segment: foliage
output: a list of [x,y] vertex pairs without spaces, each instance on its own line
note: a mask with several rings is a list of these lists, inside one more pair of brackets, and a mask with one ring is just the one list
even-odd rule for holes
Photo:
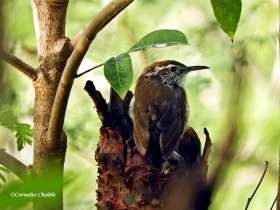
[[17,140],[17,147],[18,151],[22,150],[24,148],[25,144],[26,143],[30,145],[32,144],[32,141],[30,137],[32,137],[34,132],[33,129],[30,128],[30,125],[18,122],[18,117],[13,114],[13,111],[12,111],[5,107],[1,106],[0,109],[0,125],[8,129],[12,132],[16,132],[15,136]]
[[[132,66],[130,57],[127,53],[123,53],[115,58],[114,56],[105,62],[104,71],[105,76],[108,81],[114,90],[123,98],[125,94],[131,86],[133,77],[132,76]],[[215,0],[211,0],[212,7],[216,18],[220,26],[225,33],[228,34],[232,41],[237,28],[241,13],[242,4],[241,0],[233,1]],[[181,31],[175,30],[162,29],[162,30],[153,31],[145,36],[139,41],[129,49],[128,53],[133,52],[149,49],[147,48],[161,48],[171,46],[173,45],[188,44],[187,38]]]
[[[5,168],[0,166],[0,172],[2,171],[7,173],[11,172]],[[3,174],[0,173],[0,178],[4,183],[6,183],[6,179],[3,175]],[[1,186],[1,181],[0,183],[0,188]]]
[[129,52],[134,52],[144,50],[148,48],[160,48],[175,45],[184,44],[188,44],[186,36],[181,32],[177,30],[173,30],[161,29],[163,30],[158,30],[150,33],[145,36],[138,42],[129,49]]
[[242,5],[242,4],[241,0],[233,0],[235,1],[227,0],[211,0],[212,7],[216,18],[221,28],[230,38],[233,42],[235,32],[236,32],[241,13]]
[[128,53],[123,53],[125,54],[118,55],[117,57],[113,57],[106,61],[104,65],[104,74],[106,78],[111,85],[121,97],[123,99],[125,95],[127,91],[128,91],[132,84],[133,74],[132,68],[131,59]]

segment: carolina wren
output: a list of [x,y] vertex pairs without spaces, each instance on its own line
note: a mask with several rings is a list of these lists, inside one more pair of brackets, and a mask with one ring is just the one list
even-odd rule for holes
[[133,122],[134,131],[133,132],[134,140],[137,148],[141,155],[148,155],[148,161],[156,168],[162,167],[163,163],[171,158],[172,154],[178,155],[174,150],[187,124],[189,113],[189,107],[186,93],[184,88],[183,81],[186,74],[192,71],[210,68],[206,66],[186,66],[176,61],[170,60],[165,60],[167,61],[156,62],[145,68],[138,80],[135,89],[135,93],[133,98],[130,103],[129,114]]

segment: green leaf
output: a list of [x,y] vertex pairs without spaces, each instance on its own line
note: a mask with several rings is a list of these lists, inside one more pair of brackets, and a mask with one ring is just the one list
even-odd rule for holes
[[4,176],[0,173],[0,178],[5,184],[6,182],[6,180]]
[[8,129],[12,132],[16,132],[15,138],[16,136],[17,140],[17,147],[19,151],[24,148],[25,143],[29,144],[30,145],[32,144],[32,140],[29,138],[33,136],[34,132],[34,130],[30,128],[30,125],[22,123],[19,123],[17,118],[9,108],[1,106],[0,107],[0,126],[6,127]]
[[230,38],[233,42],[234,37],[240,17],[241,14],[242,4],[241,0],[211,0],[212,7],[214,12],[214,14],[221,28]]
[[181,32],[177,30],[170,30],[164,29],[162,30],[158,30],[150,33],[145,36],[138,42],[133,46],[130,48],[128,52],[132,52],[139,51],[154,47],[155,48],[160,48],[169,46],[182,44],[187,45],[188,43],[186,36]]
[[131,59],[129,55],[130,54],[125,53],[123,54],[116,56],[118,57],[113,57],[106,61],[104,65],[104,74],[106,78],[114,90],[119,94],[121,98],[125,98],[124,97],[126,93],[132,85],[133,75]]
[[6,172],[6,173],[10,173],[10,171],[9,170],[5,168],[0,166],[0,170]]
[[[9,173],[10,171],[9,170],[5,168],[0,166],[0,171],[1,171],[5,171],[3,172]],[[0,178],[5,184],[6,182],[6,180],[4,176],[3,177],[3,173],[2,175],[1,172],[0,173]],[[1,181],[0,183],[0,189],[1,187]]]
[[17,140],[17,147],[19,151],[24,148],[25,143],[29,144],[30,146],[32,143],[32,142],[29,137],[32,137],[33,135],[33,131],[34,130],[30,129],[30,125],[21,123],[17,123],[15,126],[15,128],[16,132],[17,132],[15,136],[16,136]]

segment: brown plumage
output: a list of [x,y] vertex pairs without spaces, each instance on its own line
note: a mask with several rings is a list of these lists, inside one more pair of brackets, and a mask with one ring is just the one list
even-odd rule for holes
[[134,97],[130,105],[130,114],[134,127],[134,141],[139,152],[144,156],[148,151],[148,161],[156,168],[160,168],[163,162],[168,160],[174,150],[179,139],[182,134],[187,122],[189,112],[189,108],[186,93],[182,85],[183,77],[189,72],[195,70],[203,69],[209,67],[202,66],[188,67],[176,61],[168,60],[166,61],[156,62],[144,69],[136,84]]

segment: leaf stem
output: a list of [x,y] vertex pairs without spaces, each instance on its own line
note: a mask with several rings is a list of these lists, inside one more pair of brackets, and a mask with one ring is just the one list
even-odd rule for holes
[[75,75],[75,78],[77,78],[91,71],[92,70],[93,70],[104,65],[104,63],[100,64],[83,72],[79,74]]

